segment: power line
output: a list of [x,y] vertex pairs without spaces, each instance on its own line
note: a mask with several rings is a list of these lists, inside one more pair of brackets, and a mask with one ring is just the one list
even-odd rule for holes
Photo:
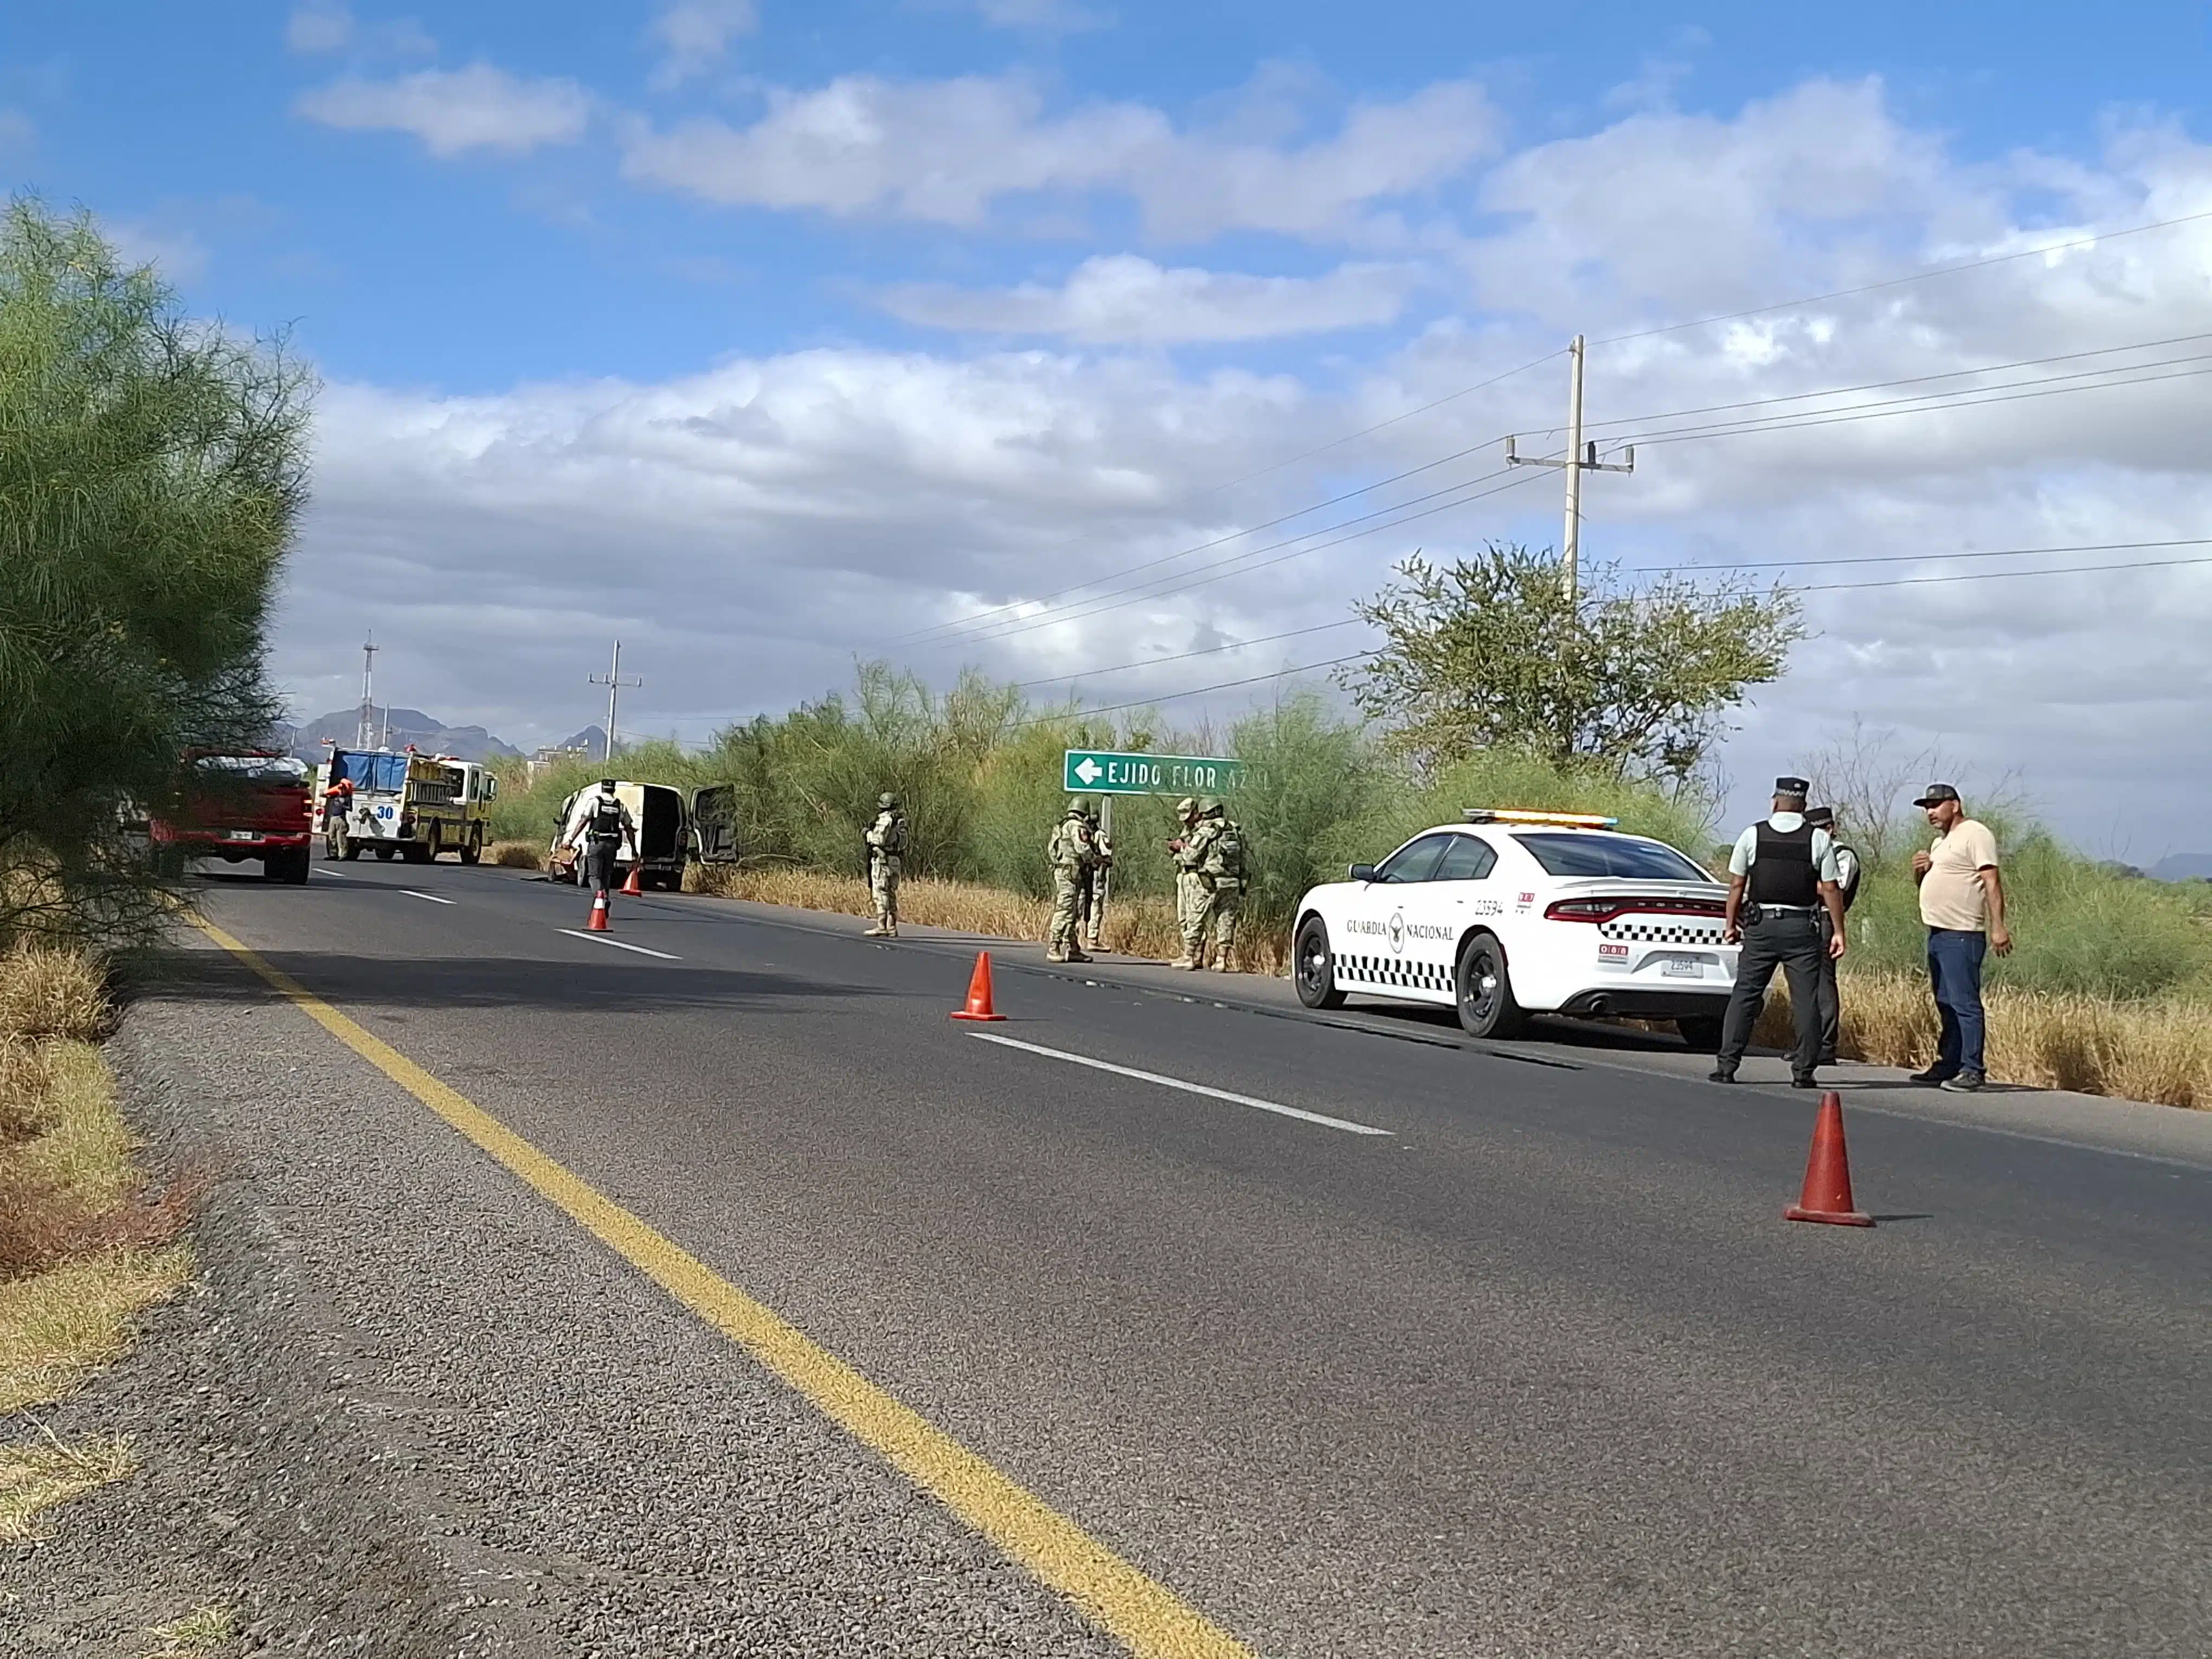
[[[1079,620],[1149,600],[1165,598],[1238,574],[1246,574],[1298,557],[1369,536],[1395,526],[1455,508],[1516,487],[1528,481],[1528,474],[1491,489],[1413,513],[1333,539],[1290,551],[1251,565],[1242,570],[1224,568],[1209,574],[1157,592],[1138,594],[1097,606],[1091,610],[1064,617],[1047,617],[1030,622],[1020,627],[1006,629],[987,637],[994,641],[1005,638],[1061,622]],[[1457,489],[1468,488],[1500,475],[1492,473],[1434,494],[1444,494]],[[1413,498],[1417,501],[1430,499],[1425,496]],[[1358,519],[1344,522],[1358,523]],[[1259,552],[1271,550],[1261,549],[1254,550]],[[1394,509],[1381,509],[1386,513]]]
[[1932,412],[2081,392],[2124,387],[2197,375],[2212,370],[2190,369],[2170,374],[2141,374],[2140,370],[2212,359],[2211,352],[2146,364],[2106,369],[1887,399],[1834,410],[1810,410],[1784,415],[1632,434],[1615,441],[1650,446],[1749,432],[1793,430],[1903,414]]
[[[1108,583],[1218,547],[1257,532],[1279,526],[1425,472],[1490,447],[1504,436],[1500,434],[1441,458],[1270,520],[1226,533],[1210,541],[1111,573],[1037,599],[1016,601],[981,615],[941,624],[901,638],[918,644],[929,642],[928,635],[938,634],[946,636],[936,643],[947,645],[965,635],[994,636],[991,630],[1000,625],[990,619],[1030,604],[1044,604],[1052,599]],[[1329,526],[1304,534],[1322,534]],[[1004,617],[1003,621],[1028,620]],[[1078,600],[1075,605],[1089,604],[1090,600]],[[1054,606],[1055,610],[1071,608],[1067,606]],[[1287,545],[1287,541],[1273,545]],[[1109,592],[1127,592],[1125,588]],[[1108,597],[1103,593],[1093,598]]]
[[2188,558],[2121,562],[2040,569],[2014,569],[1979,572],[1959,572],[1922,577],[1899,578],[1871,582],[1814,585],[1795,590],[1801,592],[1838,591],[2004,579],[2010,579],[2212,564],[2212,555]]
[[2037,548],[2021,548],[1796,560],[1793,559],[1678,565],[1645,565],[1622,567],[1628,572],[1684,574],[1704,570],[1775,569],[2021,556],[2106,550],[2132,550],[2212,544],[2212,537],[2105,544],[2070,544]]
[[1641,339],[1878,291],[1936,277],[2049,254],[2212,218],[2211,210],[2127,228],[1929,269],[1901,276],[1783,302],[1604,337],[1589,343],[1601,345]]
[[1015,684],[1015,689],[1021,690],[1068,681],[1096,678],[1188,659],[1352,626],[1364,620],[1356,617],[1243,641],[1238,641],[1106,668],[1083,671]]
[[[896,637],[891,643],[920,642],[947,629],[961,630],[1026,604],[1048,601],[1121,578],[1324,508],[1455,459],[1498,441],[1496,436],[1474,447],[1263,523],[1249,526],[1199,546],[1113,572],[1034,599],[1013,601],[958,622],[939,624]],[[1534,368],[1561,353],[1556,349],[1520,366],[1454,392],[1332,441],[1181,499],[1174,506],[1183,506],[1323,453]],[[1048,553],[1081,544],[1088,537],[1079,537],[1042,550]]]
[[1037,716],[1011,723],[1016,727],[1086,719],[1106,714],[1121,712],[1222,690],[1279,679],[1358,661],[1369,653],[1358,653],[1338,659],[1285,669],[1276,672],[1101,708],[1083,708]]
[[[2212,339],[2212,331],[2032,359],[2001,362],[1930,374],[1825,388],[1819,390],[1611,419],[1585,421],[1585,428],[1607,428],[1764,407],[1771,405],[2012,370]],[[2146,364],[2119,365],[2084,374],[2112,374],[2131,369],[2160,366],[2161,362],[2196,361],[2192,356]],[[1929,395],[1962,395],[1970,391],[1995,389],[1961,387],[1953,392]],[[1544,434],[1547,437],[1560,430],[1553,428]],[[2014,384],[2035,384],[2033,380]]]

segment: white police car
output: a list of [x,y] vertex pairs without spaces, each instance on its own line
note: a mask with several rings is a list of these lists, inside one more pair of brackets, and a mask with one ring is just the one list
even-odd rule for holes
[[1736,968],[1737,947],[1722,942],[1726,888],[1686,855],[1661,842],[1618,831],[1612,818],[1521,811],[1480,810],[1413,837],[1377,866],[1353,865],[1349,881],[1316,886],[1301,899],[1294,927],[1294,979],[1300,1000],[1310,1009],[1339,1007],[1348,994],[1456,1007],[1462,1027],[1476,1036],[1510,1036],[1533,1012],[1671,1018],[1692,1048],[1716,1049]]

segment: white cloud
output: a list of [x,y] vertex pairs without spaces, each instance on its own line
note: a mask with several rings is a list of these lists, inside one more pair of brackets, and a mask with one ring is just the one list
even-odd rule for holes
[[0,155],[10,155],[27,152],[35,146],[37,137],[36,125],[28,115],[16,109],[0,106]]
[[[1641,112],[1591,136],[1524,148],[1480,181],[1480,204],[1508,222],[1443,246],[1466,284],[1468,316],[1436,320],[1369,366],[1295,374],[1182,374],[1157,353],[805,351],[733,362],[659,386],[595,381],[458,399],[337,386],[325,402],[316,503],[295,574],[281,664],[319,713],[350,695],[322,645],[374,614],[407,702],[522,738],[562,736],[592,716],[580,684],[617,627],[649,679],[641,729],[686,731],[817,693],[908,630],[1194,548],[1370,478],[1468,448],[1477,453],[1372,497],[1164,566],[1170,575],[1493,469],[1497,434],[1556,427],[1565,392],[1556,362],[1304,463],[1263,469],[1553,349],[1575,329],[1604,336],[1886,278],[1917,263],[1975,258],[2212,208],[2212,149],[2159,126],[2118,131],[2102,158],[1966,164],[1889,112],[1877,88],[1812,83],[1722,118]],[[1939,738],[1985,780],[2016,767],[2063,828],[2110,845],[2114,794],[2159,777],[2130,799],[2129,855],[2212,846],[2211,566],[1808,594],[1818,635],[1753,710],[1729,762],[1747,781],[1797,765],[1858,712],[1914,748]],[[1635,474],[1592,479],[1586,495],[1585,557],[1671,566],[2193,538],[2212,525],[2212,466],[2198,436],[2202,380],[1643,449]],[[1597,422],[2212,331],[2212,221],[1710,327],[1591,348],[1589,413]],[[990,132],[1017,141],[989,167],[936,180],[907,147],[928,131],[908,90],[857,82],[773,107],[715,179],[738,199],[962,222],[1017,190],[1125,188],[1152,214],[1158,156],[1216,157],[1241,147],[1121,104],[1050,116],[1000,82],[982,82],[939,161],[988,159]],[[1016,679],[1053,675],[1334,621],[1416,544],[1443,558],[1494,534],[1547,544],[1558,534],[1557,475],[1529,472],[1510,494],[1326,550],[1091,617],[1027,610],[1047,626],[908,659],[940,678],[965,657]],[[1090,260],[1065,281],[978,295],[908,285],[892,301],[916,320],[1151,342],[1192,336],[1224,316],[1358,300],[1360,267],[1299,280],[1167,269],[1121,255]],[[1086,684],[1097,701],[1162,694],[1338,654],[1328,634]],[[1801,570],[1806,583],[1945,574],[1965,566],[1927,562]],[[1306,203],[1364,200],[1339,182],[1304,179]],[[1993,561],[1992,568],[2167,556],[2154,553]],[[799,166],[808,120],[838,167]],[[1171,711],[1235,710],[1255,693],[1240,690]],[[1211,179],[1172,201],[1221,202]]]
[[1419,273],[1405,266],[1350,264],[1318,277],[1259,276],[1187,268],[1164,269],[1139,256],[1120,255],[1089,258],[1057,289],[1026,283],[1010,289],[977,290],[930,284],[903,284],[879,296],[884,309],[910,323],[976,333],[1050,335],[1091,343],[1172,343],[1250,340],[1381,325],[1395,319]]
[[701,118],[662,133],[635,126],[627,137],[624,171],[630,179],[729,204],[979,226],[1001,198],[1030,193],[1119,193],[1136,199],[1154,236],[1193,240],[1240,228],[1322,239],[1352,232],[1371,204],[1427,191],[1453,178],[1493,146],[1498,121],[1481,90],[1469,82],[1438,82],[1399,102],[1354,106],[1336,136],[1291,149],[1178,131],[1160,110],[1138,103],[1093,104],[1051,115],[1037,87],[1018,76],[904,83],[854,75],[812,92],[775,91],[766,114],[748,128]]
[[343,0],[309,0],[292,10],[286,25],[286,44],[295,53],[321,53],[342,50],[353,41],[356,27],[355,19]]
[[720,64],[732,40],[752,33],[757,27],[757,13],[751,0],[678,0],[661,9],[651,26],[650,34],[662,47],[665,54],[653,74],[653,85],[660,89],[672,88]]
[[403,131],[420,139],[431,154],[444,159],[480,148],[519,155],[540,146],[573,143],[583,135],[594,106],[591,94],[568,78],[524,80],[480,62],[460,70],[427,70],[382,82],[349,76],[301,96],[295,103],[296,112],[325,125],[347,130]]
[[205,241],[191,228],[174,222],[124,218],[102,220],[101,229],[128,264],[153,264],[164,280],[173,283],[191,282],[204,273],[211,257]]

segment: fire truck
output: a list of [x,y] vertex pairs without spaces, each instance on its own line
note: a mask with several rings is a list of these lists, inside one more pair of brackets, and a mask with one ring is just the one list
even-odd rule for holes
[[354,860],[369,849],[380,859],[428,863],[447,851],[455,853],[463,864],[477,864],[489,835],[489,805],[497,794],[497,780],[483,763],[404,751],[335,749],[316,772],[314,827],[328,860]]

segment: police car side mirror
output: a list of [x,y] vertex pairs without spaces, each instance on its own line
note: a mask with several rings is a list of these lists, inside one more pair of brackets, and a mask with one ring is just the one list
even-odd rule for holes
[[1350,866],[1349,878],[1353,882],[1371,883],[1376,879],[1376,868],[1374,865],[1356,863]]

